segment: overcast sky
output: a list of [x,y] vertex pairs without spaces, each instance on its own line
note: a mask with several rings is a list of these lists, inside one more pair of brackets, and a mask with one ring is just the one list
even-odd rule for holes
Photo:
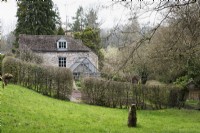
[[[62,22],[66,22],[66,15],[69,22],[72,22],[72,16],[75,16],[75,12],[76,12],[79,6],[81,6],[86,10],[93,7],[98,7],[99,11],[99,21],[101,24],[101,28],[110,28],[114,26],[120,22],[122,23],[126,21],[130,10],[119,5],[111,6],[109,6],[113,4],[112,0],[53,0],[54,4],[56,4],[58,8]],[[16,16],[17,8],[16,0],[8,0],[8,2],[0,2],[0,17],[2,24],[2,32],[4,35],[15,29],[15,27],[17,20]],[[140,16],[139,22],[142,24],[146,24],[150,20],[156,19],[155,18],[155,14],[150,14],[152,15],[147,14],[149,15]],[[105,8],[108,7],[110,8]]]

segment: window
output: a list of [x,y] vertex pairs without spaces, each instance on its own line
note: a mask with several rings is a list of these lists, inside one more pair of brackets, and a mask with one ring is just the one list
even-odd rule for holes
[[66,57],[59,57],[59,67],[66,67]]
[[59,49],[66,49],[66,42],[59,42]]
[[59,42],[59,48],[61,48],[62,42]]
[[62,42],[63,46],[63,48],[66,48],[66,42]]
[[57,47],[58,52],[59,51],[63,51],[67,50],[68,46],[67,44],[67,40],[63,37],[62,36],[59,40],[58,39],[56,43]]

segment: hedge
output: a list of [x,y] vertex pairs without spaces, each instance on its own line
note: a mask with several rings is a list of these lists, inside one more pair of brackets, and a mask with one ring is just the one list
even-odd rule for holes
[[5,56],[4,54],[0,54],[0,75],[2,75],[2,62]]
[[[83,101],[87,102],[86,103],[98,105],[112,107],[121,106],[125,104],[124,97],[129,90],[129,84],[126,84],[114,81],[106,81],[102,79],[90,78],[85,78],[82,83],[82,90],[81,90],[83,94]],[[121,89],[122,88],[124,89]]]
[[65,68],[50,67],[28,63],[12,57],[7,57],[3,59],[2,69],[3,73],[10,73],[15,77],[10,81],[12,82],[23,86],[36,91],[45,95],[46,95],[60,99],[68,99],[70,94],[71,94],[73,82],[73,77],[71,72],[69,69]]
[[112,107],[120,107],[118,108],[128,107],[130,104],[135,103],[138,109],[145,109],[149,108],[154,109],[158,109],[170,107],[172,106],[172,103],[174,103],[172,107],[179,106],[179,104],[180,98],[174,97],[173,98],[172,94],[179,95],[181,91],[180,92],[181,89],[174,86],[163,86],[165,87],[157,86],[150,86],[139,84],[134,85],[134,84],[123,82],[111,81],[107,81],[103,79],[91,78],[85,78],[82,82],[82,88],[83,100],[85,103],[103,106]]

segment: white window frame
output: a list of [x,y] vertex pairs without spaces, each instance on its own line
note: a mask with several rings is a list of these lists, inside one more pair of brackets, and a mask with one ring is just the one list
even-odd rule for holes
[[57,49],[63,51],[61,50],[66,50],[67,48],[67,41],[63,38],[62,38],[58,40],[57,43]]
[[58,66],[61,67],[66,67],[66,62],[67,64],[66,60],[66,57],[58,57]]
[[64,41],[59,41],[59,45],[58,43],[59,47],[59,49],[66,49],[66,42]]

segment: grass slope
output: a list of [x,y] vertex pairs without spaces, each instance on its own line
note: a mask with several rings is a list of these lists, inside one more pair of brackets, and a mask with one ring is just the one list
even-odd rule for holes
[[186,133],[195,133],[200,132],[200,112],[196,111],[180,110],[171,109],[155,111],[138,111],[138,128],[127,128],[127,115],[129,111],[125,110],[106,108],[96,106],[92,106],[83,104],[79,104],[58,100],[43,96],[35,92],[19,86],[13,85],[8,85],[4,90],[0,87],[0,92],[2,93],[1,100],[0,110],[1,122],[0,120],[2,133],[100,133],[141,133],[139,132],[150,133],[160,132],[167,133],[179,133],[177,132]]

